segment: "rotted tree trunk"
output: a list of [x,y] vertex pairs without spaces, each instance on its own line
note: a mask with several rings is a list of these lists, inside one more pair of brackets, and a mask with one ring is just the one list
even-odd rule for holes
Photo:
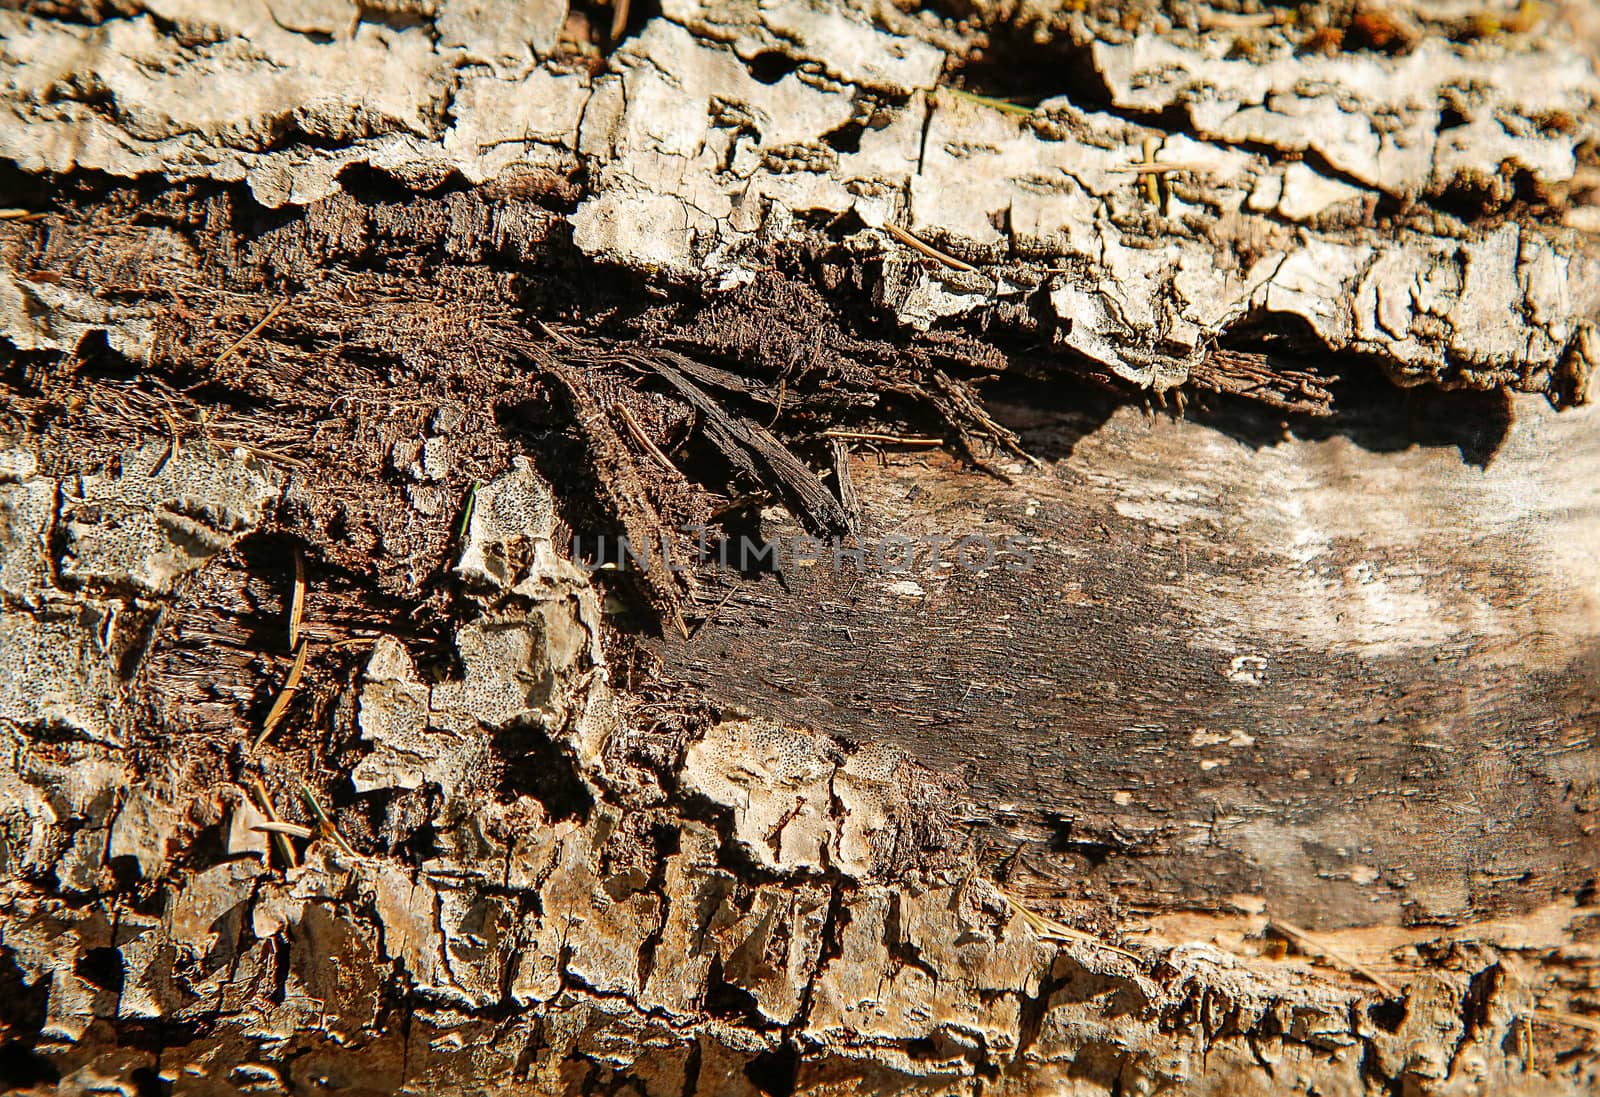
[[491,0],[35,0],[0,13],[0,348],[6,398],[0,461],[0,1076],[32,1093],[315,1093],[1588,1094],[1599,1088],[1600,440],[1590,402],[1600,344],[1600,88],[1588,5],[941,4],[667,1],[616,9]]

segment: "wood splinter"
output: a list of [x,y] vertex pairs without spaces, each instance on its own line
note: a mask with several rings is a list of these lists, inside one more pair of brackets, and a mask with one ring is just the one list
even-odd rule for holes
[[830,449],[836,488],[840,502],[850,519],[853,530],[860,531],[862,522],[862,504],[854,481],[849,462],[850,451],[847,440],[835,437],[830,439]]
[[1162,186],[1159,165],[1155,158],[1162,142],[1154,136],[1147,136],[1143,143],[1143,160],[1141,166],[1146,172],[1140,176],[1148,200],[1157,207],[1164,207]]

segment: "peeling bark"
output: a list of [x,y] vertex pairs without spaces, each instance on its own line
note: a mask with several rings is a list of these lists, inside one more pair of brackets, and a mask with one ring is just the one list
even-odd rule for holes
[[[1600,302],[1600,270],[1583,235],[1553,221],[1499,214],[1525,192],[1544,194],[1592,178],[1594,71],[1581,50],[1551,39],[1558,28],[1458,47],[1429,37],[1405,56],[1296,54],[1293,37],[1274,30],[1252,39],[1253,56],[1229,56],[1236,35],[1139,33],[1093,43],[1085,57],[1107,98],[1097,111],[1056,95],[1021,113],[940,89],[948,55],[902,21],[897,35],[840,12],[793,4],[748,12],[673,4],[594,76],[552,56],[562,9],[508,5],[516,17],[436,15],[436,27],[367,20],[342,2],[315,5],[287,24],[266,5],[147,4],[147,15],[90,27],[6,14],[9,125],[0,129],[0,152],[26,170],[242,180],[266,207],[310,204],[338,192],[340,172],[364,163],[423,188],[454,174],[478,183],[522,173],[587,173],[586,195],[569,219],[583,254],[666,277],[733,286],[750,279],[762,245],[803,246],[820,222],[849,226],[842,242],[885,263],[874,297],[907,328],[1022,309],[1048,318],[1051,345],[1161,391],[1182,384],[1217,342],[1248,335],[1270,317],[1294,317],[1329,351],[1375,356],[1399,379],[1556,392],[1591,370],[1585,333]],[[8,280],[5,332],[21,349],[71,347],[85,325],[110,324],[116,347],[137,355],[143,344],[136,318]],[[910,263],[883,226],[898,225],[961,260],[962,271]],[[1187,116],[1182,130],[1160,128],[1174,110]],[[1593,229],[1583,205],[1565,219]],[[42,329],[30,313],[66,314]],[[757,59],[785,73],[764,81]],[[1139,179],[1142,162],[1169,167]]]
[[[1598,453],[1591,400],[1600,290],[1595,234],[1597,78],[1581,11],[1468,13],[1442,2],[1288,15],[1183,5],[908,14],[886,6],[666,2],[603,53],[563,4],[156,1],[0,11],[0,157],[13,209],[0,222],[0,351],[7,397],[0,461],[0,1078],[42,1092],[1191,1093],[1590,1093],[1600,1084],[1595,984]],[[683,559],[709,538],[845,537],[769,566],[599,569],[571,538],[621,533]],[[1025,552],[1029,567],[876,559],[893,537],[974,537]],[[284,640],[298,553],[307,562],[301,649]],[[1140,416],[1145,389],[1191,417]]]

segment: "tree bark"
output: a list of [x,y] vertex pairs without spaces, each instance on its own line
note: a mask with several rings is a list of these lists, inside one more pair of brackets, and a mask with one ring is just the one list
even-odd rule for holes
[[0,348],[8,416],[0,449],[0,1078],[36,1093],[584,1092],[639,1093],[1591,1093],[1600,1084],[1595,815],[1600,806],[1600,450],[1590,403],[1600,342],[1600,97],[1589,8],[1239,8],[1172,3],[1065,10],[679,2],[628,12],[541,3],[117,0],[0,11]]

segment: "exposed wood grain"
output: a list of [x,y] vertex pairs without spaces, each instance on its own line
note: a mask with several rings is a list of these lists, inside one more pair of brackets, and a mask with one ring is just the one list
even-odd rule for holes
[[1036,544],[1032,571],[915,568],[903,575],[827,563],[748,582],[690,646],[661,645],[669,673],[757,712],[800,720],[853,740],[895,742],[935,769],[964,774],[989,805],[1000,855],[1024,841],[1019,886],[1102,899],[1137,893],[1140,903],[1219,906],[1238,893],[1261,895],[1287,919],[1316,926],[1459,918],[1539,903],[1581,884],[1600,853],[1591,819],[1600,802],[1600,560],[1600,483],[1582,471],[1600,459],[1594,412],[1554,413],[1541,401],[1518,402],[1501,446],[1459,426],[1460,400],[1376,409],[1289,437],[1263,416],[1230,417],[1206,424],[1121,410],[1099,425],[1091,414],[1010,408],[1025,444],[1059,457],[1048,471],[1003,485],[932,458],[900,454],[853,467],[872,541],[887,535],[1025,535]]

